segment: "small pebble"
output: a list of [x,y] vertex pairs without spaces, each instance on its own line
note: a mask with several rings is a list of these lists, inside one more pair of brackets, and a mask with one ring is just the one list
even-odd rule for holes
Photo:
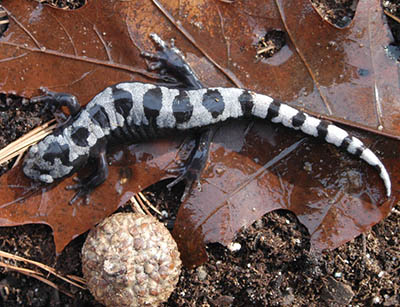
[[200,281],[201,280],[205,280],[207,276],[207,273],[203,266],[201,266],[197,268],[196,271],[197,275]]
[[334,275],[335,278],[341,278],[342,277],[342,273],[340,272],[335,272]]
[[231,242],[227,247],[231,252],[235,252],[240,250],[241,248],[241,244],[236,242]]

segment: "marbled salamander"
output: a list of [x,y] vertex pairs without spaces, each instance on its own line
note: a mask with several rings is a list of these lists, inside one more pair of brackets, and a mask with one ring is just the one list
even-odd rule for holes
[[[87,164],[90,157],[97,160],[98,168],[96,172],[70,188],[79,190],[74,198],[86,195],[93,189],[103,183],[108,174],[107,164],[105,154],[108,145],[115,143],[136,143],[159,137],[171,132],[194,130],[220,123],[229,119],[252,118],[259,118],[268,120],[322,139],[360,158],[377,169],[385,185],[387,196],[391,195],[391,183],[388,173],[379,158],[358,139],[350,135],[344,130],[328,122],[311,116],[288,105],[279,102],[268,96],[237,88],[203,88],[177,48],[167,45],[156,35],[151,35],[160,50],[157,54],[143,53],[146,57],[156,62],[149,68],[161,71],[161,76],[169,73],[168,80],[174,79],[178,86],[160,86],[135,82],[124,82],[108,87],[97,95],[82,110],[74,95],[48,92],[45,96],[36,97],[36,101],[41,101],[53,104],[53,109],[65,104],[70,109],[71,117],[64,125],[35,145],[31,147],[24,161],[23,170],[26,176],[34,180],[48,183],[69,176]],[[201,154],[194,153],[191,160],[179,178],[171,184],[184,180],[190,187],[198,179],[208,157],[208,148],[213,134],[203,128],[196,150]]]

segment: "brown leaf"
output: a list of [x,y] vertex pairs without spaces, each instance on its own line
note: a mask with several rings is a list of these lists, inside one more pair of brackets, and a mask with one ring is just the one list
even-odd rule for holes
[[[293,212],[310,233],[312,249],[320,251],[337,247],[365,231],[385,217],[399,196],[399,187],[398,160],[396,154],[400,148],[398,142],[380,137],[364,134],[363,140],[375,151],[380,152],[389,171],[392,175],[393,195],[390,199],[386,200],[384,187],[377,172],[367,164],[351,157],[332,146],[290,130],[259,121],[249,131],[248,123],[234,124],[222,127],[216,136],[211,150],[209,166],[203,174],[201,191],[195,191],[186,202],[181,205],[174,228],[173,233],[180,249],[183,262],[189,267],[198,265],[207,260],[204,243],[216,242],[228,245],[242,227],[248,226],[268,212],[278,209],[286,209]],[[352,131],[354,135],[359,136],[358,131]]]
[[[342,122],[353,121],[363,127],[367,126],[377,133],[380,129],[394,136],[400,136],[399,115],[399,103],[396,98],[399,94],[399,77],[395,63],[387,55],[385,49],[393,39],[387,24],[380,2],[372,0],[368,1],[360,1],[352,24],[346,30],[338,30],[323,22],[315,12],[311,10],[309,1],[289,1],[277,0],[279,10],[283,17],[288,33],[314,82],[314,93],[320,97],[319,111],[326,115],[346,119]],[[318,105],[313,101],[311,107],[308,103],[307,107],[314,111],[318,110]]]
[[[244,87],[266,94],[336,121],[396,137],[400,137],[399,118],[399,78],[395,63],[386,56],[385,48],[392,39],[379,3],[373,0],[360,2],[354,20],[350,26],[343,30],[334,29],[318,15],[308,0],[292,1],[267,1],[237,2],[230,4],[205,1],[198,1],[194,4],[171,1],[161,4],[190,35],[203,54],[208,55]],[[149,2],[91,2],[84,8],[74,11],[53,10],[18,1],[5,1],[4,5],[24,27],[26,31],[14,24],[1,42],[5,48],[3,57],[10,60],[2,63],[9,76],[0,88],[4,92],[13,92],[30,96],[41,86],[74,94],[84,103],[109,84],[132,79],[132,72],[145,73],[142,59],[138,60],[138,51],[135,45],[143,49],[149,49],[151,45],[148,38],[150,32],[158,33],[163,37],[178,37],[180,48],[186,52],[189,61],[207,85],[227,86],[231,84],[210,63],[199,57],[199,51],[179,35],[157,8]],[[286,32],[288,44],[277,54],[267,60],[255,61],[255,44],[268,30],[278,29]],[[52,36],[48,36],[48,28],[52,29]],[[66,67],[61,74],[58,67]],[[143,80],[138,75],[135,80]]]
[[[190,2],[182,3],[178,1],[163,1],[163,5],[181,27],[189,33],[203,54],[207,54],[240,82],[241,86],[270,96],[338,122],[380,133],[388,134],[396,138],[400,138],[399,115],[399,77],[395,61],[387,57],[385,47],[393,40],[380,4],[374,0],[360,2],[353,21],[350,26],[342,30],[333,27],[322,19],[313,8],[309,0],[291,1],[278,0],[264,1],[237,1],[231,4],[204,1],[196,1],[195,5]],[[255,45],[266,32],[274,29],[286,31],[287,43],[280,52],[268,59],[255,60]],[[189,61],[207,85],[224,86],[228,83],[215,83],[215,72],[210,73],[210,67],[190,53],[190,47],[179,43],[188,54]],[[141,12],[132,10],[130,14],[134,20]]]
[[40,223],[47,224],[53,228],[56,251],[60,253],[70,241],[78,235],[86,231],[111,214],[121,205],[125,204],[133,195],[146,187],[159,181],[165,176],[165,171],[174,159],[179,142],[167,141],[154,144],[133,145],[122,151],[116,151],[109,159],[110,166],[108,180],[91,194],[90,205],[80,204],[78,201],[72,205],[67,204],[75,192],[65,190],[65,186],[73,184],[71,177],[55,185],[43,187],[38,187],[25,177],[18,166],[0,177],[0,222],[1,226],[11,226],[32,223]]
[[[123,81],[136,80],[144,80],[137,73],[155,77],[144,69],[144,62],[139,56],[139,51],[130,39],[123,8],[127,3],[119,0],[118,5],[110,1],[92,1],[82,9],[69,11],[55,9],[28,1],[19,0],[15,1],[4,1],[3,6],[10,14],[10,27],[0,42],[2,71],[6,72],[0,90],[4,93],[13,93],[27,97],[39,94],[38,89],[44,86],[54,91],[71,93],[77,96],[82,104],[86,104],[95,94],[111,84]],[[148,33],[143,39],[148,41]]]

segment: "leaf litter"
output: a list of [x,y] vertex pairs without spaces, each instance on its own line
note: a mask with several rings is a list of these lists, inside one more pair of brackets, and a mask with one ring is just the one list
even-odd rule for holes
[[[271,137],[271,139],[278,139],[285,134],[286,131],[280,131]],[[336,149],[334,148],[333,150],[329,149],[325,150],[328,151],[325,155],[318,154],[318,156],[328,156],[335,155],[335,154]],[[215,163],[214,159],[211,164],[210,162],[210,165],[216,165],[215,169],[213,170],[215,174],[217,174],[221,171],[217,169],[218,165]],[[366,168],[364,168],[362,172],[369,172],[372,177],[374,176],[373,171],[371,171]],[[212,156],[212,158],[214,154],[216,155],[221,154],[222,156],[226,155],[228,155],[223,152],[221,153],[213,151]],[[278,128],[272,126],[271,130],[278,129],[284,130],[286,129]],[[215,145],[221,152],[221,145],[216,142],[219,145]],[[243,160],[239,160],[238,164],[244,164]],[[221,162],[222,166],[222,167],[219,168],[223,168],[222,169],[226,166],[223,164],[227,162]],[[380,198],[379,193],[379,191],[375,191],[374,193],[378,193],[379,194],[375,197]],[[309,142],[313,143],[315,141],[309,140],[307,140],[303,142]],[[374,140],[370,142],[375,144],[377,141],[379,144],[379,141],[375,140]],[[290,134],[293,134],[293,132],[291,132],[287,131],[287,133],[289,136],[290,139]],[[301,139],[304,136],[301,136],[300,134],[296,137]],[[314,146],[319,146],[321,145],[316,142],[316,143]],[[225,131],[221,131],[223,132],[219,132],[223,135],[225,134]],[[250,145],[250,147],[253,146],[257,148],[257,144],[255,145]],[[277,148],[276,150],[277,152],[281,149]],[[336,153],[336,154],[341,155],[343,154],[341,153]],[[386,160],[386,156],[384,153],[383,155],[385,158]],[[293,144],[297,142],[296,141],[292,142]],[[208,177],[204,177],[208,180],[209,180]],[[322,166],[325,167],[327,167],[323,164]],[[256,130],[257,131],[256,134],[260,132]],[[312,147],[314,145],[312,143],[311,145]],[[333,166],[335,163],[332,162]],[[301,154],[297,154],[300,156],[301,156]],[[344,161],[348,163],[350,162],[346,161]],[[374,180],[370,180],[373,182],[374,182]],[[62,190],[60,187],[60,191]],[[314,151],[314,150],[315,149],[311,150]],[[248,161],[246,160],[245,160],[246,162]],[[294,164],[296,162],[295,160]],[[289,168],[288,168],[289,170],[291,169]],[[335,170],[332,171],[335,172]],[[250,149],[245,149],[248,150]],[[314,164],[313,167],[314,169]],[[204,188],[204,183],[203,186]]]

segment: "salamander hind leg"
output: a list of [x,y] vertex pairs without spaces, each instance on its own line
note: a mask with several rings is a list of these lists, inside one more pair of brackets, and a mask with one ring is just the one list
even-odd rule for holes
[[199,180],[208,160],[209,152],[209,148],[213,137],[217,128],[213,126],[207,129],[199,134],[196,139],[196,144],[192,151],[188,160],[183,166],[175,169],[168,170],[169,173],[176,174],[180,175],[172,182],[166,187],[170,189],[181,181],[185,182],[185,189],[181,199],[183,201],[188,197],[195,184],[198,183],[199,185]]
[[149,65],[149,70],[154,70],[159,71],[161,79],[171,84],[176,88],[193,89],[197,89],[203,87],[199,80],[185,59],[181,51],[174,46],[174,42],[172,39],[170,44],[168,44],[161,39],[158,35],[154,33],[150,35],[156,45],[157,53],[142,52],[142,56],[151,61]]
[[85,204],[89,204],[90,198],[90,194],[93,190],[99,186],[107,179],[108,175],[108,167],[106,158],[106,154],[105,150],[100,152],[96,162],[97,162],[97,167],[96,171],[87,177],[80,179],[74,179],[78,183],[66,187],[67,190],[75,190],[76,192],[72,199],[71,199],[69,203],[72,204],[79,198],[84,198]]

